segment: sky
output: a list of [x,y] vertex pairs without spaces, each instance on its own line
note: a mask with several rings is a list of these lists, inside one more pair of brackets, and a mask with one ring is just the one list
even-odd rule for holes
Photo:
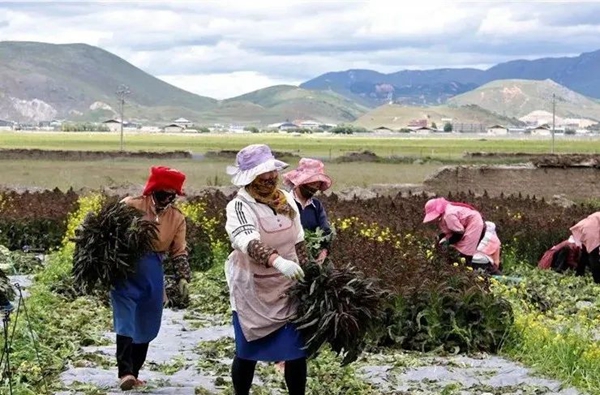
[[0,40],[37,41],[61,44],[82,43],[98,46],[119,56],[147,72],[172,84],[200,95],[223,99],[277,84],[299,84],[327,72],[354,69],[370,69],[385,73],[408,69],[425,69],[447,67],[466,67],[487,68],[504,61],[545,57],[573,56],[600,49],[600,2],[543,2],[535,1],[503,2],[499,1],[473,2],[410,0],[332,1],[266,0],[212,1],[80,2],[32,1],[0,2]]

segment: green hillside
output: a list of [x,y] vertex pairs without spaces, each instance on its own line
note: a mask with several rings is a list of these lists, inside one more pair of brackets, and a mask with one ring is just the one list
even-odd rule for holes
[[255,91],[223,101],[225,106],[237,105],[237,111],[246,111],[249,118],[260,118],[263,123],[268,123],[297,119],[311,119],[323,122],[330,122],[353,121],[368,111],[367,108],[333,92],[308,90],[288,85],[278,85]]
[[551,80],[538,81],[532,80],[497,80],[484,85],[472,91],[454,97],[448,100],[448,105],[460,106],[475,104],[485,109],[495,113],[518,118],[537,110],[552,112],[552,95],[556,94],[556,115],[561,117],[584,118],[595,120],[600,120],[600,103],[558,84]]
[[[73,44],[61,45],[31,42],[0,42],[0,118],[7,118],[15,120],[43,120],[50,117],[64,118],[81,115],[93,110],[89,107],[99,101],[117,110],[116,92],[120,84],[127,84],[132,94],[128,97],[130,114],[141,118],[156,119],[157,117],[153,109],[157,107],[175,107],[195,112],[205,110],[215,105],[216,100],[194,94],[173,86],[151,75],[132,65],[121,58],[102,49],[84,44]],[[179,110],[169,116],[179,114]]]
[[451,119],[453,124],[480,124],[484,127],[488,127],[496,124],[500,124],[508,126],[519,126],[523,124],[517,119],[505,117],[493,113],[474,105],[460,107],[446,106],[419,107],[390,104],[379,107],[367,113],[354,122],[355,125],[364,127],[368,129],[373,129],[382,126],[395,130],[406,127],[412,120],[427,119],[430,126],[433,122],[439,127],[443,127],[444,122],[443,119]]

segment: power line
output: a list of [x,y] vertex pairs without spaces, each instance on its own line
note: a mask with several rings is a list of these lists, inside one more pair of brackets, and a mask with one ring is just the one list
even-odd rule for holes
[[555,118],[556,104],[556,100],[555,95],[553,92],[552,99],[553,110],[552,113],[552,146],[551,153],[554,154],[555,150]]
[[124,112],[125,98],[131,94],[129,87],[121,83],[117,89],[116,94],[118,98],[119,103],[120,115],[120,149],[122,152],[124,148],[123,145],[123,134]]

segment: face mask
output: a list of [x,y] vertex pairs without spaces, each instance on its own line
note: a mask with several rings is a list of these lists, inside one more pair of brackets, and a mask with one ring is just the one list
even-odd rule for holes
[[318,189],[314,189],[306,186],[305,185],[301,185],[299,188],[300,193],[304,198],[309,199],[313,197],[318,191]]
[[274,192],[277,187],[278,177],[275,177],[267,179],[256,178],[252,183],[252,188],[260,195],[265,197],[270,195]]
[[152,193],[155,203],[157,209],[163,209],[165,208],[174,201],[176,197],[176,193],[164,191],[155,191]]

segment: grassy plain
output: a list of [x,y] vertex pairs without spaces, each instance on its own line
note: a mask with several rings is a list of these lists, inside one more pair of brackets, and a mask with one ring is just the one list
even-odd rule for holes
[[[295,136],[278,134],[218,135],[152,134],[126,133],[124,149],[132,151],[161,151],[184,150],[197,154],[193,160],[168,160],[118,159],[91,161],[0,160],[0,185],[7,187],[34,187],[67,189],[72,186],[76,190],[85,187],[94,189],[104,186],[142,185],[145,181],[150,166],[160,164],[178,168],[188,173],[188,185],[194,189],[209,185],[230,185],[224,168],[233,161],[216,158],[209,159],[201,155],[209,151],[231,150],[236,151],[246,145],[256,143],[267,143],[275,150],[290,152],[300,156],[318,157],[327,160],[336,158],[353,151],[370,150],[382,157],[399,156],[461,162],[464,153],[470,151],[517,152],[550,152],[550,138],[511,139],[494,137],[474,138],[443,136],[428,137],[346,136],[310,135]],[[413,164],[409,160],[407,164],[377,163],[327,163],[327,171],[335,179],[334,190],[338,190],[351,186],[366,187],[373,184],[420,183],[439,168],[440,163]],[[0,148],[9,148],[63,150],[120,150],[119,133],[55,133],[28,132],[22,133],[0,132]],[[556,138],[555,152],[577,152],[600,153],[600,139],[580,138]],[[295,167],[295,160],[289,163]]]
[[[337,157],[349,152],[367,149],[381,156],[392,156],[431,157],[443,159],[459,159],[465,151],[532,152],[536,153],[551,152],[551,137],[509,138],[486,136],[465,137],[457,135],[413,136],[337,136],[316,134],[295,136],[284,134],[149,134],[129,132],[125,134],[125,149],[151,151],[187,150],[197,153],[220,150],[238,150],[247,144],[266,143],[276,150],[283,150],[306,156]],[[62,150],[120,150],[119,133],[90,133],[28,132],[24,133],[0,132],[0,148],[30,148]],[[555,152],[600,153],[600,138],[588,137],[556,137]]]
[[[205,160],[201,161],[185,160],[168,160],[164,161],[148,160],[112,160],[81,162],[67,161],[19,160],[17,161],[0,161],[0,185],[15,188],[25,187],[56,188],[66,190],[71,187],[76,190],[83,188],[97,189],[101,187],[143,186],[147,178],[150,166],[160,164],[174,167],[185,172],[188,177],[186,183],[188,187],[194,189],[210,185],[217,186],[230,185],[229,177],[225,172],[226,166],[231,163],[224,160]],[[342,164],[335,163],[327,164],[327,172],[334,180],[333,190],[340,190],[350,186],[366,187],[373,184],[421,183],[427,176],[436,170],[439,166],[432,164],[413,165],[409,164],[367,163],[354,162]]]

